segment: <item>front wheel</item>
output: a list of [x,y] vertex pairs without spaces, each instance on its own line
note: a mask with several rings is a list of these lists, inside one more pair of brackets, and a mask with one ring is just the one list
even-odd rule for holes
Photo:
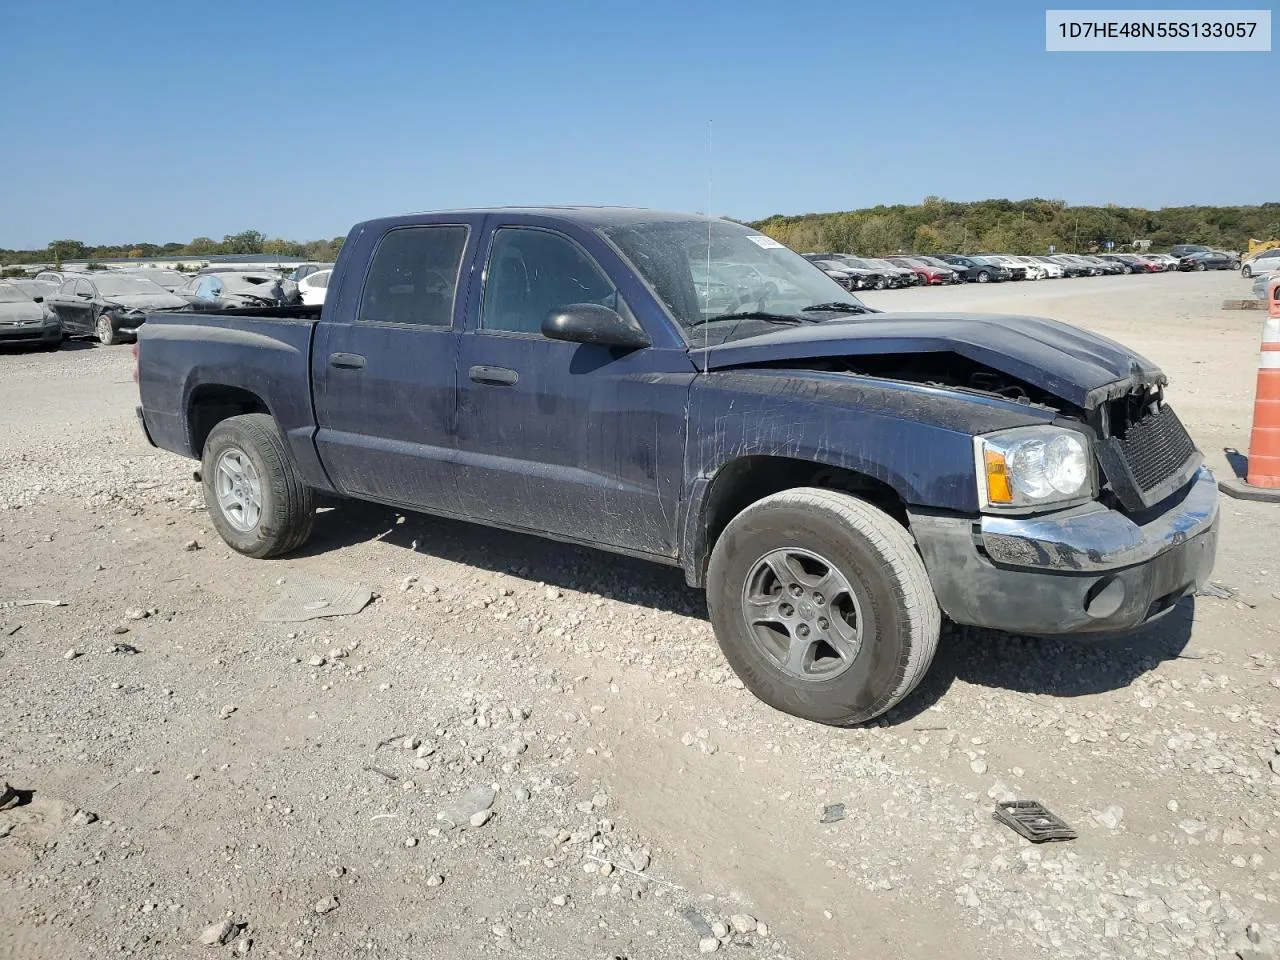
[[1206,265],[1203,263],[1197,263],[1194,269],[1199,272],[1202,272],[1206,270]]
[[99,314],[95,328],[98,341],[105,346],[112,346],[121,342],[118,336],[113,323],[111,315],[107,313]]
[[315,510],[314,491],[304,484],[272,416],[265,414],[246,414],[221,421],[210,434],[204,448],[202,467],[203,494],[214,525],[221,537],[236,551],[255,558],[265,558],[294,551],[311,536]]
[[1252,277],[1252,270],[1250,265],[1245,265],[1241,271],[1243,278],[1248,279]]
[[977,281],[980,283],[986,283],[990,281],[990,274],[986,270],[980,271],[977,277]]
[[761,700],[786,713],[824,724],[850,726],[867,722],[893,707],[914,689],[933,661],[942,617],[924,567],[908,532],[884,512],[848,494],[817,488],[795,488],[759,500],[733,519],[715,545],[708,569],[708,602],[714,629],[724,655],[743,682]]

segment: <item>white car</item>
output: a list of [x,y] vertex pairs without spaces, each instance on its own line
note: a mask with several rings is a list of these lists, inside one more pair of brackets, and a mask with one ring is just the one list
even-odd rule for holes
[[1025,263],[1021,257],[1010,255],[990,255],[988,259],[992,259],[1010,268],[1024,271],[1024,275],[1027,280],[1036,280],[1044,278],[1045,274],[1040,269],[1041,265],[1037,263]]
[[331,269],[325,269],[308,274],[296,282],[301,295],[302,303],[306,305],[320,305],[324,303],[327,287],[332,271]]
[[1027,268],[1027,275],[1029,279],[1033,277],[1033,270],[1037,271],[1037,279],[1059,279],[1064,277],[1065,272],[1060,265],[1042,262],[1031,256],[1017,256],[1013,258]]
[[1280,270],[1280,248],[1271,248],[1260,252],[1253,258],[1244,262],[1241,267],[1242,276],[1248,278],[1257,275]]

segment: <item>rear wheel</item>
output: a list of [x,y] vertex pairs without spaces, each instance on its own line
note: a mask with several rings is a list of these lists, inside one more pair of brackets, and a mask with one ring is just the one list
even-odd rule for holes
[[205,445],[202,468],[204,497],[216,530],[232,549],[255,558],[265,558],[294,551],[311,536],[315,512],[314,491],[304,484],[273,418],[266,414],[248,414],[224,420],[213,429]]
[[916,686],[932,661],[940,629],[941,615],[926,573],[909,533],[884,512],[850,495],[820,488],[797,488],[767,497],[747,508],[731,521],[715,545],[708,570],[708,602],[717,638],[727,659],[747,687],[763,701],[786,713],[826,724],[846,726],[867,722],[894,706]]
[[95,329],[98,340],[103,346],[112,346],[121,342],[116,331],[110,313],[101,313],[96,322]]

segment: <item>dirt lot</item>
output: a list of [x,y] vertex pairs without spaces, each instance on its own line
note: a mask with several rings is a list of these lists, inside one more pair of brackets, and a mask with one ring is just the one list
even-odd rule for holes
[[[1280,507],[1227,501],[1216,579],[1239,598],[1199,597],[1140,635],[1117,640],[1061,642],[951,631],[923,687],[878,725],[844,732],[791,720],[755,702],[732,676],[712,639],[702,600],[675,571],[471,526],[352,504],[326,510],[304,555],[263,563],[236,556],[214,536],[187,462],[147,447],[134,423],[130,349],[82,345],[53,354],[0,354],[0,600],[58,599],[66,606],[0,607],[0,773],[30,802],[0,814],[0,958],[249,956],[327,958],[677,958],[717,947],[731,956],[925,958],[1273,957],[1280,941],[1280,581]],[[1162,365],[1174,381],[1168,395],[1217,471],[1227,471],[1223,448],[1247,446],[1261,314],[1218,309],[1243,283],[1232,273],[1113,278],[890,292],[866,298],[880,307],[1025,312],[1064,319],[1129,343]],[[378,598],[358,616],[288,625],[257,620],[282,585],[311,575],[368,586]],[[991,820],[993,797],[1037,798],[1080,830],[1077,842],[1034,847]],[[845,819],[820,823],[825,805],[840,803]]]

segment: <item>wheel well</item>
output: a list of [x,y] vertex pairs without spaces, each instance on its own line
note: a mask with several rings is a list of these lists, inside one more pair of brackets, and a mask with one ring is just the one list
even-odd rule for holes
[[259,396],[245,389],[221,385],[205,385],[196,389],[190,399],[188,413],[188,432],[192,452],[197,458],[202,456],[204,445],[210,433],[217,424],[231,417],[252,413],[270,413],[269,408]]
[[881,509],[904,527],[909,526],[906,505],[899,495],[888,483],[855,471],[792,458],[765,456],[750,456],[734,461],[722,468],[713,480],[701,511],[701,529],[695,533],[691,564],[686,571],[692,585],[702,585],[712,549],[729,522],[748,506],[770,495],[795,487],[816,487],[846,492]]

